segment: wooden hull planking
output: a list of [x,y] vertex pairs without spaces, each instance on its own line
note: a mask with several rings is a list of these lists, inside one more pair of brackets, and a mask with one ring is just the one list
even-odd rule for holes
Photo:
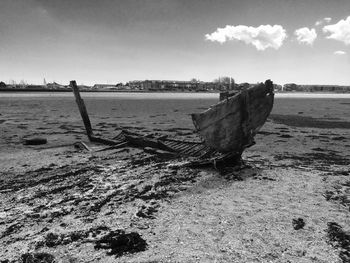
[[223,153],[236,152],[239,154],[247,147],[253,144],[253,138],[266,121],[272,109],[274,100],[273,85],[272,81],[268,80],[264,83],[261,83],[242,91],[235,95],[221,101],[217,104],[212,106],[203,113],[196,114],[192,114],[192,119],[195,127],[207,146]]

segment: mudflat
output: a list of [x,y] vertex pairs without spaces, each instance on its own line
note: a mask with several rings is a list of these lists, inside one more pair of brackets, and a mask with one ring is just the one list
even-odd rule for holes
[[[328,98],[277,97],[270,117],[256,137],[256,144],[243,153],[244,165],[235,171],[225,172],[213,168],[193,169],[181,167],[182,159],[165,159],[138,149],[128,147],[101,151],[105,146],[88,142],[81,119],[72,94],[38,94],[34,96],[0,96],[0,259],[5,262],[350,262],[350,240],[350,99],[338,97]],[[200,140],[194,130],[189,113],[202,111],[219,100],[216,94],[147,95],[143,97],[134,95],[94,96],[82,94],[95,132],[112,139],[122,127],[143,134],[164,134],[170,137]],[[24,140],[34,137],[46,138],[48,143],[41,145],[24,145]],[[80,141],[86,143],[92,151],[76,148],[73,144]]]

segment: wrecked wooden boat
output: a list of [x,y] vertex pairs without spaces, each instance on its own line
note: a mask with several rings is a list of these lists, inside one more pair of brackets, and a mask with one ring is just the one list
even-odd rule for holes
[[262,83],[241,90],[243,91],[233,93],[231,97],[229,93],[224,94],[224,96],[220,96],[222,100],[217,104],[210,107],[209,109],[202,113],[192,115],[193,122],[198,132],[204,141],[205,145],[222,153],[236,153],[240,155],[244,149],[254,144],[254,137],[265,122],[272,109],[274,100],[273,85],[272,81],[268,80]]
[[195,126],[198,132],[204,141],[197,142],[170,138],[166,136],[154,137],[132,132],[126,129],[121,129],[118,135],[112,139],[107,139],[94,134],[84,102],[80,96],[79,90],[75,81],[71,81],[70,85],[73,90],[80,113],[83,120],[88,137],[90,141],[106,144],[112,146],[105,149],[118,148],[129,146],[142,148],[148,152],[169,156],[180,157],[193,157],[201,159],[196,165],[212,163],[226,163],[227,160],[234,161],[240,160],[243,150],[253,144],[253,138],[265,122],[272,109],[274,96],[272,82],[268,79],[263,85],[263,83],[232,93],[227,93],[220,97],[221,101],[204,112],[197,114],[192,114],[192,118]]

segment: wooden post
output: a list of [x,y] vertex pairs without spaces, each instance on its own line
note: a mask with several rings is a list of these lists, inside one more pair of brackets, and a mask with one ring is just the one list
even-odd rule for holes
[[85,104],[79,93],[79,89],[76,84],[76,81],[71,81],[70,83],[70,87],[72,88],[81,116],[83,120],[87,135],[90,141],[110,145],[116,145],[120,147],[125,146],[126,144],[119,141],[116,141],[99,137],[95,136],[93,132],[91,124],[86,108]]
[[86,108],[85,104],[83,100],[80,95],[78,86],[74,80],[70,82],[70,86],[73,90],[74,95],[82,118],[84,123],[85,128],[87,133],[88,138],[91,140],[91,137],[93,137],[93,133],[91,124]]

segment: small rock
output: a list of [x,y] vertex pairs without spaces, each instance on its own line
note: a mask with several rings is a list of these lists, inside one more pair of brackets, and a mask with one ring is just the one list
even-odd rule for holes
[[148,184],[144,185],[142,185],[136,188],[138,188],[139,195],[142,195],[148,192],[152,189],[152,185]]
[[293,228],[296,230],[302,229],[305,225],[305,221],[301,218],[296,218],[298,219],[293,219],[292,224],[293,224]]
[[153,214],[157,212],[158,211],[157,206],[158,208],[157,204],[153,204],[155,205],[142,205],[138,211],[137,210],[136,216],[138,217],[154,219],[155,218]]
[[54,247],[61,244],[62,240],[62,237],[61,239],[60,235],[59,235],[51,232],[47,234],[45,238],[45,243],[47,247]]
[[50,254],[46,253],[26,253],[21,256],[22,263],[52,263],[56,262],[54,256]]
[[47,143],[47,139],[45,138],[35,137],[37,138],[33,138],[25,139],[24,141],[24,145],[40,145],[45,144]]

